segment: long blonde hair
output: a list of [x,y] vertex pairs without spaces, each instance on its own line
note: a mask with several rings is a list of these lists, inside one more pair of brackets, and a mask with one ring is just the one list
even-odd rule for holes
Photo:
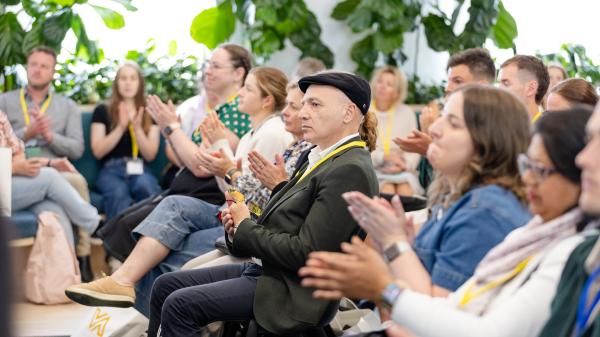
[[524,202],[525,196],[524,185],[519,176],[517,160],[518,154],[526,152],[531,137],[527,109],[521,101],[507,91],[493,87],[476,85],[460,88],[455,92],[461,92],[463,96],[463,110],[465,122],[474,146],[474,153],[470,161],[464,168],[456,190],[451,191],[448,181],[443,174],[438,173],[429,189],[429,205],[440,204],[447,207],[471,189],[477,186],[495,184],[500,186],[510,191],[518,198]]
[[[112,85],[112,92],[109,104],[108,105],[108,111],[111,122],[111,128],[114,129],[119,121],[119,104],[124,100],[119,91],[118,80],[124,67],[130,67],[136,71],[139,81],[138,89],[134,98],[136,113],[141,107],[145,107],[146,103],[145,86],[144,78],[138,65],[132,62],[125,62],[118,70]],[[145,110],[142,121],[142,125],[145,133],[148,133],[152,124],[151,117]]]

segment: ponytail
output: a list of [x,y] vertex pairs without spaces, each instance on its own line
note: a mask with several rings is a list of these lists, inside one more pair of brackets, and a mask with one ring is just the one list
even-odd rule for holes
[[374,151],[376,149],[377,135],[377,118],[374,112],[368,111],[364,116],[363,122],[361,123],[359,132],[361,139],[365,141],[370,152]]

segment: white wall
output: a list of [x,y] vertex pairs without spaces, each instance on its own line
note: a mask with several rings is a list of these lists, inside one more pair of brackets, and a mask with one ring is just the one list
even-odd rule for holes
[[[308,7],[316,15],[322,30],[321,40],[331,49],[335,57],[334,68],[346,71],[354,71],[356,67],[355,63],[350,59],[350,51],[353,44],[362,38],[365,34],[354,34],[344,22],[335,20],[329,16],[338,1],[326,0],[305,0]],[[418,60],[418,72],[420,77],[427,82],[432,81],[440,82],[445,76],[445,64],[448,57],[447,53],[437,53],[428,48],[423,31],[421,37],[419,52],[416,56]],[[288,43],[285,49],[272,55],[267,65],[279,67],[290,75],[301,53],[294,46]],[[402,68],[408,75],[415,72],[414,66],[417,32],[405,34],[404,51],[409,58]],[[441,0],[440,3],[446,3],[454,0]]]

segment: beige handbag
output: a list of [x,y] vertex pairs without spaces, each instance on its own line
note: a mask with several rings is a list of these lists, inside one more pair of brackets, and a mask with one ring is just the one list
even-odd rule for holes
[[38,217],[38,228],[35,241],[30,254],[24,276],[26,298],[32,302],[42,304],[54,304],[71,302],[65,294],[65,289],[73,284],[82,283],[78,263],[73,250],[62,227],[54,213],[48,212],[41,212]]

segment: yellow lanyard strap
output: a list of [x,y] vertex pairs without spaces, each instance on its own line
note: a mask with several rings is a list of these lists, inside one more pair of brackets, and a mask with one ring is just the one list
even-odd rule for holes
[[[25,97],[25,92],[24,88],[21,88],[20,93],[20,101],[23,114],[26,127],[27,126],[29,126],[31,122],[30,123],[30,118],[28,109]],[[52,99],[52,94],[49,94],[47,99],[43,102],[41,107],[39,111],[39,115],[42,116],[45,112],[50,104]]]
[[[388,156],[391,150],[392,134],[394,119],[396,109],[394,104],[387,112],[387,120],[385,133],[382,133],[382,138],[383,150],[385,155]],[[375,106],[374,101],[372,105],[373,106]]]
[[134,159],[138,159],[139,149],[137,142],[133,126],[130,122],[128,126],[128,127],[131,139],[132,147],[132,155]]
[[507,282],[523,271],[532,258],[534,256],[529,256],[518,264],[513,270],[506,275],[502,277],[497,280],[492,281],[484,285],[478,289],[473,292],[473,288],[476,282],[474,281],[470,283],[463,297],[459,302],[459,306],[463,307],[475,298],[480,296],[486,292],[491,290]]
[[532,124],[536,122],[543,114],[541,111],[538,111],[533,117],[531,120],[531,122]]
[[366,142],[362,141],[353,141],[336,149],[321,159],[313,166],[309,169],[305,171],[296,183],[296,184],[303,180],[303,179],[319,166],[332,157],[340,152],[350,148],[357,147],[362,147],[362,148],[366,147]]

